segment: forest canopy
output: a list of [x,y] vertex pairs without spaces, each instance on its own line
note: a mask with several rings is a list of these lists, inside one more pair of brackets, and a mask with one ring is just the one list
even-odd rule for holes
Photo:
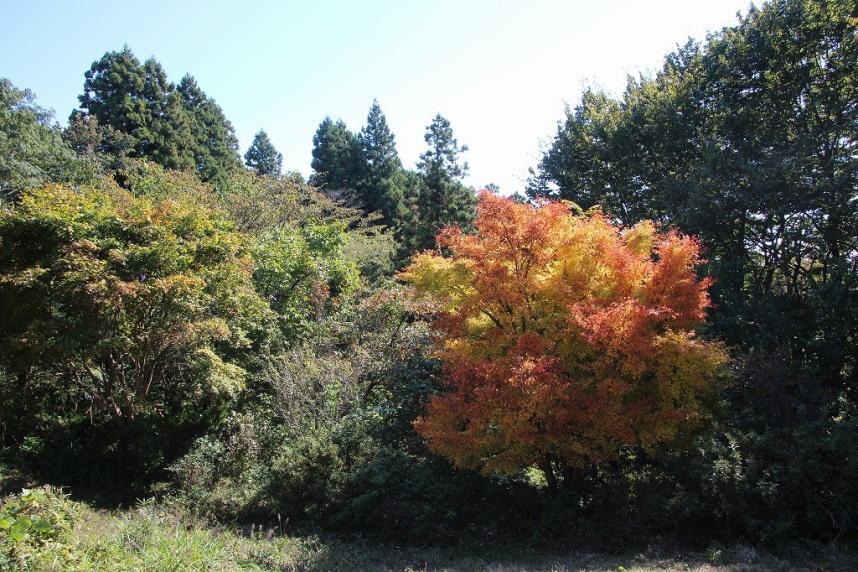
[[[423,151],[412,169],[400,158],[395,135],[378,101],[369,102],[365,125],[353,130],[335,115],[322,118],[312,140],[311,176],[284,170],[284,157],[262,127],[242,157],[233,125],[215,99],[188,73],[175,85],[155,57],[141,62],[128,46],[107,52],[82,71],[79,104],[62,127],[26,88],[0,78],[0,467],[11,467],[28,482],[59,484],[100,505],[119,506],[144,497],[165,498],[202,523],[375,534],[410,541],[476,538],[644,539],[664,536],[698,542],[853,542],[858,536],[858,30],[854,3],[844,0],[771,0],[705,40],[677,46],[655,74],[631,77],[621,97],[589,87],[565,112],[526,184],[512,197],[467,185],[467,145],[460,143],[447,116],[427,117]],[[25,536],[0,509],[0,568],[20,564]],[[29,516],[27,543],[42,539]],[[8,502],[17,511],[36,495]]]

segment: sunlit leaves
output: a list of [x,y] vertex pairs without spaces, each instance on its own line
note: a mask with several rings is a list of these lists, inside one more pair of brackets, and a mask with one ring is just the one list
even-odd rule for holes
[[254,279],[258,289],[278,314],[284,334],[291,340],[307,334],[310,325],[325,314],[337,297],[355,290],[360,280],[357,264],[345,257],[343,251],[348,239],[342,225],[334,223],[326,224],[307,224],[302,228],[284,228],[272,231],[260,237],[255,253],[256,263]]
[[695,269],[701,263],[697,240],[674,232],[661,233],[648,221],[622,232],[598,212],[575,214],[569,204],[550,202],[534,207],[484,193],[480,197],[475,236],[447,228],[438,235],[438,246],[450,256],[427,252],[419,255],[401,276],[420,295],[438,305],[439,356],[444,360],[449,392],[435,397],[416,426],[433,448],[463,466],[478,467],[486,471],[513,471],[548,458],[572,465],[612,458],[622,446],[653,447],[676,440],[705,421],[707,406],[726,356],[720,345],[698,339],[692,330],[706,317],[708,280],[696,278]]
[[268,306],[256,293],[251,278],[254,265],[251,239],[233,231],[231,223],[194,193],[136,196],[105,183],[103,188],[72,189],[57,185],[25,192],[16,208],[0,213],[0,307],[5,317],[0,327],[3,361],[11,371],[31,372],[34,367],[63,381],[68,390],[84,394],[99,408],[115,416],[133,418],[141,412],[163,410],[167,403],[188,405],[235,396],[245,379],[241,367],[225,359],[258,338],[269,313]]

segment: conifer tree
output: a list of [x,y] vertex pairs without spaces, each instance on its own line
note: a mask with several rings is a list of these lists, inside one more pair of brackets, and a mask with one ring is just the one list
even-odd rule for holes
[[321,123],[313,138],[312,165],[314,172],[311,178],[311,184],[326,189],[356,189],[361,175],[362,167],[361,148],[357,137],[350,131],[342,120],[334,122],[330,117],[326,117]]
[[397,177],[402,167],[395,144],[395,137],[391,131],[377,100],[374,100],[367,117],[367,123],[358,136],[361,153],[363,175],[358,186],[360,196],[369,210],[381,211],[389,224],[395,223],[402,205],[402,188]]
[[79,97],[80,107],[96,118],[101,125],[107,125],[137,138],[141,137],[141,132],[149,122],[150,111],[143,95],[146,78],[146,73],[141,63],[126,45],[121,52],[106,52],[98,61],[94,62],[85,74],[84,91]]
[[238,141],[232,125],[226,118],[220,106],[205,94],[191,75],[186,75],[179,84],[177,89],[182,98],[183,103],[192,120],[191,129],[196,144],[194,149],[195,167],[202,180],[212,180],[225,173],[235,170],[242,165],[238,152]]
[[411,230],[411,248],[416,249],[429,248],[434,244],[434,238],[440,229],[450,226],[458,226],[466,230],[470,228],[476,214],[476,196],[473,190],[463,184],[462,180],[468,172],[468,163],[460,161],[460,155],[467,150],[467,146],[460,146],[454,136],[449,120],[438,114],[427,128],[424,138],[428,146],[427,151],[422,154],[417,166],[422,179],[422,184],[415,206],[417,222]]
[[195,163],[194,151],[196,146],[192,128],[193,120],[184,106],[180,95],[173,84],[169,82],[161,65],[153,57],[142,64],[126,45],[121,52],[108,52],[92,65],[85,75],[84,92],[79,98],[81,108],[96,118],[99,124],[134,138],[131,156],[148,158],[168,168],[181,169],[193,168]]
[[144,63],[145,76],[144,91],[145,102],[149,109],[149,121],[144,138],[139,141],[144,155],[167,168],[185,170],[195,167],[194,152],[196,145],[193,135],[191,118],[184,106],[181,95],[176,91],[175,86],[168,81],[165,70],[153,57]]
[[277,178],[280,176],[282,167],[282,154],[278,152],[265,131],[261,129],[255,136],[253,141],[245,156],[245,164],[258,175],[265,175]]

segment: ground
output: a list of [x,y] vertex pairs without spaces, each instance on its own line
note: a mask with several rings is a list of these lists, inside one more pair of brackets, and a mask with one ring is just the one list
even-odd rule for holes
[[475,571],[498,572],[541,571],[545,572],[678,570],[687,571],[858,570],[858,556],[831,548],[814,550],[785,550],[779,555],[746,546],[712,547],[703,551],[686,551],[653,547],[644,550],[612,555],[572,546],[541,547],[525,544],[497,546],[471,543],[445,547],[409,547],[352,536],[322,537],[310,534],[279,534],[269,529],[248,529],[206,528],[188,524],[187,520],[153,504],[145,504],[130,511],[112,512],[84,510],[80,523],[75,529],[78,545],[89,561],[84,570],[134,570],[167,571],[226,570],[279,571]]
[[[256,525],[212,527],[188,517],[188,507],[167,498],[159,502],[145,501],[130,509],[114,510],[97,509],[86,503],[73,501],[67,494],[53,487],[32,487],[29,492],[0,495],[0,521],[12,513],[27,514],[33,522],[44,516],[54,525],[42,539],[35,531],[27,539],[13,542],[3,536],[11,529],[0,522],[0,571],[96,571],[127,572],[145,570],[149,572],[232,571],[426,571],[545,572],[678,570],[708,571],[820,570],[831,571],[858,570],[858,553],[833,546],[788,546],[768,550],[737,544],[725,546],[713,542],[704,550],[683,549],[664,539],[655,539],[648,547],[623,549],[611,554],[585,546],[552,542],[483,542],[474,538],[443,546],[409,546],[352,535],[317,535],[290,529],[274,529]],[[16,475],[6,467],[0,474],[0,488],[9,492]]]

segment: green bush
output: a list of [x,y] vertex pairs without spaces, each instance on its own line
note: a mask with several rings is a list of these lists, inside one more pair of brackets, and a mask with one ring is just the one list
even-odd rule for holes
[[21,494],[5,499],[0,506],[0,570],[62,570],[79,559],[74,546],[73,529],[80,510],[76,503],[71,502],[60,490],[46,487],[38,489],[24,489]]

